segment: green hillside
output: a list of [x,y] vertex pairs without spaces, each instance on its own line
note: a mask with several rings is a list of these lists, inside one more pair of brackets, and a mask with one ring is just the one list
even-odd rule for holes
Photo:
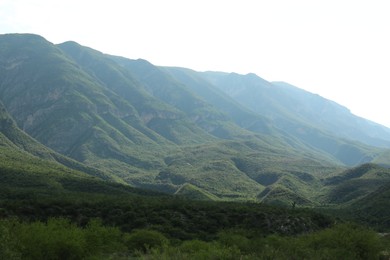
[[214,195],[199,188],[198,187],[191,184],[185,183],[187,184],[183,184],[175,193],[175,195],[182,196],[189,199],[194,200],[207,200],[216,201],[220,199]]
[[324,189],[327,190],[326,195],[326,202],[333,204],[350,204],[362,199],[377,190],[390,181],[390,171],[387,169],[374,164],[366,164],[349,169],[333,176],[323,179]]
[[[347,211],[346,215],[353,219],[355,219],[382,231],[386,231],[390,230],[390,213],[389,209],[390,207],[389,203],[390,193],[390,181],[388,180],[384,183],[378,189],[373,192],[350,205],[346,210]],[[386,174],[390,173],[389,169]]]
[[298,123],[320,129],[333,135],[339,137],[357,141],[370,145],[382,147],[389,147],[390,135],[389,129],[383,126],[354,115],[346,108],[332,101],[284,82],[269,82],[252,73],[245,75],[240,75],[235,73],[205,72],[197,74],[210,82],[243,106],[267,116],[277,124],[295,123],[290,121],[292,120]]
[[0,199],[32,199],[36,197],[60,197],[69,194],[83,193],[120,195],[127,194],[136,194],[138,193],[147,194],[147,192],[136,190],[127,186],[116,184],[104,172],[81,164],[73,160],[58,154],[39,143],[20,130],[9,116],[7,112],[0,102]]
[[[300,149],[310,148],[324,153],[345,164],[351,166],[370,161],[383,151],[370,146],[386,146],[386,138],[390,137],[387,130],[382,126],[374,124],[352,115],[343,107],[333,102],[291,86],[288,88],[280,83],[273,84],[253,74],[241,75],[234,73],[208,72],[197,72],[180,68],[165,68],[171,75],[188,85],[198,94],[226,111],[232,111],[231,115],[234,120],[243,120],[254,114],[261,115],[266,122],[272,122],[273,127],[279,128],[283,136],[293,140],[297,146],[297,140],[301,145]],[[258,124],[251,125],[247,123],[236,121],[241,125],[255,131]],[[360,121],[361,129],[353,122]],[[375,132],[376,138],[368,138]],[[335,124],[339,126],[336,130]],[[384,140],[378,137],[383,136]],[[252,118],[251,122],[255,122]],[[359,133],[351,134],[359,131]]]
[[[310,120],[317,108],[313,107],[317,98],[306,100],[300,96],[311,95],[269,83],[252,74],[246,75],[219,73],[200,73],[187,69],[158,67],[144,60],[134,60],[105,54],[73,42],[54,45],[38,35],[22,34],[0,35],[0,98],[8,117],[3,120],[2,136],[4,140],[27,154],[97,178],[132,186],[170,193],[187,193],[191,196],[227,200],[246,200],[270,202],[285,205],[313,206],[323,203],[347,203],[361,196],[346,193],[349,185],[364,193],[380,187],[380,178],[372,178],[366,188],[363,180],[353,180],[337,185],[328,184],[325,180],[333,174],[341,174],[346,167],[368,162],[385,163],[389,157],[383,149],[338,136],[325,126]],[[252,103],[256,102],[258,110],[250,106],[251,102],[243,103],[231,94],[238,93],[244,98],[248,90],[253,90]],[[320,99],[319,107],[327,107],[328,101]],[[386,139],[385,132],[378,129],[376,133]],[[297,107],[308,107],[301,114]],[[333,104],[331,111],[338,111],[339,107]],[[372,128],[363,127],[361,131],[367,131]],[[345,196],[338,196],[339,192],[344,192]]]
[[[298,150],[293,148],[278,136],[266,134],[260,135],[242,128],[230,119],[225,113],[195,94],[186,86],[146,61],[134,61],[123,59],[118,63],[119,59],[79,45],[73,42],[69,42],[56,46],[35,35],[3,35],[0,42],[1,46],[1,100],[19,127],[38,141],[59,153],[105,172],[109,179],[135,186],[152,188],[174,193],[180,185],[186,183],[189,175],[196,174],[191,183],[213,193],[223,196],[256,197],[260,185],[235,168],[230,161],[230,155],[240,152],[242,156],[261,150],[270,150],[272,155],[274,147],[281,151],[293,154],[299,154]],[[219,143],[234,139],[245,142],[252,141],[251,147],[247,145],[238,146],[241,151],[232,146],[226,156],[221,152],[222,167],[207,167],[208,163],[213,165],[216,158],[204,158],[194,161],[196,172],[167,164],[173,153],[182,159],[182,154],[192,156],[192,150],[197,150],[196,145],[202,145],[205,154]],[[177,168],[183,180],[182,184],[159,180],[163,172],[176,172]],[[222,185],[218,179],[220,175],[231,171]],[[219,188],[213,188],[214,183],[219,183]],[[238,183],[241,188],[236,188],[234,183]],[[213,182],[208,180],[206,176],[210,177]]]

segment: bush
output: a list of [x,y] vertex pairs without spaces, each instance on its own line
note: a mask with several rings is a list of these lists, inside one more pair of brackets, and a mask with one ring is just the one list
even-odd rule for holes
[[308,246],[316,251],[317,253],[322,255],[340,259],[377,259],[382,249],[381,241],[379,237],[374,231],[352,224],[341,224],[329,229],[324,230],[315,234],[306,237],[306,242]]
[[20,254],[18,250],[18,242],[16,238],[13,233],[12,227],[17,223],[15,220],[0,220],[0,259],[18,259],[21,257]]
[[111,227],[103,227],[100,220],[93,220],[83,229],[70,222],[70,220],[62,218],[50,218],[47,223],[41,222],[19,222],[15,220],[0,221],[0,259],[60,259],[82,259],[93,256],[97,257],[115,253],[125,252],[126,248],[122,238],[122,234],[119,229]]
[[237,247],[240,251],[244,253],[248,253],[253,252],[253,241],[246,237],[245,234],[249,232],[243,230],[241,231],[237,231],[231,230],[233,231],[224,231],[219,233],[218,236],[218,241],[223,245],[227,247]]
[[101,254],[105,253],[105,254],[117,252],[121,252],[125,251],[126,247],[122,240],[122,232],[118,228],[112,227],[106,227],[102,225],[102,221],[99,219],[94,219],[89,222],[84,230],[84,234],[86,245],[86,251],[91,255]]
[[55,259],[80,259],[86,256],[85,245],[85,241],[82,230],[68,220],[61,218],[56,219],[49,219],[47,224],[41,222],[27,223],[20,223],[15,230],[16,236],[19,238],[21,245],[20,249],[23,259],[48,259],[46,260]]
[[179,247],[173,248],[166,248],[162,251],[158,251],[152,252],[152,259],[197,259],[201,260],[218,259],[241,259],[241,254],[239,249],[235,246],[231,247],[227,247],[217,242],[208,242],[197,240],[190,240],[182,243]]
[[141,229],[142,230],[136,230],[131,233],[125,238],[126,244],[130,251],[137,252],[135,251],[146,252],[150,249],[155,248],[160,248],[168,244],[168,240],[164,235],[157,231]]

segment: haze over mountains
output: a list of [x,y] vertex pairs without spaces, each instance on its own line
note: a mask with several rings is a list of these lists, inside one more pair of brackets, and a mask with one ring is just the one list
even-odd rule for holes
[[[390,129],[354,115],[346,108],[334,102],[282,82],[268,82],[254,74],[240,75],[235,73],[213,72],[197,72],[186,68],[158,67],[144,60],[134,60],[105,54],[73,42],[54,45],[38,35],[24,34],[0,35],[0,146],[3,150],[1,155],[5,158],[10,154],[9,165],[17,165],[18,158],[30,158],[32,164],[47,163],[61,172],[81,178],[109,181],[171,193],[190,193],[202,198],[216,199],[246,199],[275,201],[292,200],[302,204],[335,203],[334,191],[343,190],[343,204],[360,199],[380,188],[385,181],[390,180],[387,170],[370,164],[363,165],[362,175],[357,176],[343,171],[348,167],[354,167],[368,162],[389,166]],[[349,191],[350,183],[359,183],[360,190]],[[371,184],[363,188],[362,179]]]

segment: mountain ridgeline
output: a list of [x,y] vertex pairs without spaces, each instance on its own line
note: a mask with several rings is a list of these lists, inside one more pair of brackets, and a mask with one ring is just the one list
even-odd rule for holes
[[[54,45],[38,35],[24,34],[0,35],[0,140],[2,172],[15,166],[28,177],[30,173],[34,176],[46,165],[55,182],[50,182],[52,188],[65,185],[64,178],[83,179],[122,192],[135,192],[126,190],[126,186],[145,188],[189,197],[216,200],[225,199],[265,201],[284,204],[292,201],[304,205],[319,205],[323,203],[354,203],[380,188],[390,179],[388,170],[368,163],[389,165],[390,129],[351,114],[347,109],[331,101],[281,82],[268,82],[253,74],[243,75],[219,72],[198,72],[183,68],[158,67],[144,60],[134,60],[105,54],[73,42]],[[365,178],[349,178],[347,167],[359,167],[360,163],[374,167]],[[370,185],[350,194],[347,188],[354,184],[361,185],[368,178]],[[2,179],[11,180],[13,172],[8,170],[8,177],[2,173]],[[337,191],[344,193],[342,198],[334,198]],[[26,168],[17,161],[24,160]]]

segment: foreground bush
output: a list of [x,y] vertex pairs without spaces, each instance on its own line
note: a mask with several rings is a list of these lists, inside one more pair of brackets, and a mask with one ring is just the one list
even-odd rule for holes
[[129,233],[123,233],[118,228],[103,226],[100,220],[92,220],[84,227],[77,226],[67,219],[61,218],[53,218],[45,222],[21,222],[13,219],[5,220],[0,220],[0,259],[136,259],[228,259],[379,259],[381,254],[386,255],[390,248],[390,241],[389,237],[380,238],[376,233],[363,227],[351,224],[342,224],[320,231],[298,236],[264,235],[246,229],[234,230],[226,230],[219,233],[217,239],[210,241],[204,241],[196,239],[184,241],[170,240],[160,232],[145,229],[135,230]]
[[14,236],[12,228],[13,224],[17,221],[11,220],[0,220],[0,259],[19,259],[20,257],[20,253],[18,249],[18,242],[15,235]]
[[272,235],[264,237],[251,235],[247,238],[244,231],[229,231],[221,232],[217,241],[207,242],[194,240],[185,242],[178,247],[167,247],[162,250],[154,250],[145,255],[145,259],[320,259],[379,259],[381,254],[386,250],[385,244],[376,233],[368,229],[352,224],[342,224],[325,230],[309,234],[298,236],[288,236]]
[[60,218],[51,218],[46,223],[42,222],[19,222],[15,220],[4,220],[0,221],[0,259],[43,259],[47,260],[54,259],[83,259],[92,256],[99,256],[124,251],[126,248],[122,240],[122,233],[116,228],[102,226],[100,221],[96,220],[91,221],[85,228],[81,228],[72,223],[68,219]]

